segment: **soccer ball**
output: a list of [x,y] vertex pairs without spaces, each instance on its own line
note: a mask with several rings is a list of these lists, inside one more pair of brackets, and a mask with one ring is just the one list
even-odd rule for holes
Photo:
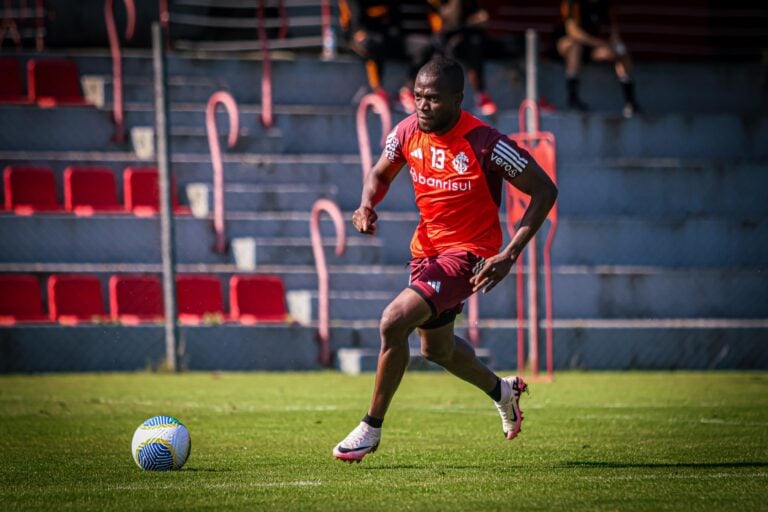
[[191,441],[189,431],[180,421],[170,416],[155,416],[144,421],[135,431],[132,441],[132,454],[135,462],[141,469],[162,471],[169,470],[178,470],[184,465],[191,451]]

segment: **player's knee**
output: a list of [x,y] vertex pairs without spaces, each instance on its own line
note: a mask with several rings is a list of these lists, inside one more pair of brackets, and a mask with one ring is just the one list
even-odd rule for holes
[[446,362],[450,360],[452,354],[452,350],[447,349],[440,347],[422,347],[421,352],[422,357],[423,357],[429,361],[441,365]]
[[379,328],[383,345],[407,343],[407,338],[412,328],[407,322],[404,313],[398,309],[390,306],[386,308],[382,315]]

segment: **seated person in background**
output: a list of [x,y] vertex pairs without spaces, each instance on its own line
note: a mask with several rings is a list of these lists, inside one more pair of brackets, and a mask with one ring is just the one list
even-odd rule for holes
[[[584,57],[585,46],[589,52],[588,56],[591,60],[613,62],[617,76],[621,84],[625,102],[622,114],[629,119],[639,110],[634,93],[634,84],[630,76],[632,66],[630,57],[618,31],[614,6],[610,0],[561,0],[561,13],[562,23],[555,32],[555,41],[557,52],[565,61],[568,107],[586,112],[589,108],[580,98],[578,90],[578,77]],[[608,27],[610,34],[609,39],[601,39],[600,32],[602,27]]]
[[431,56],[431,45],[428,37],[419,37],[415,34],[404,33],[401,24],[401,2],[393,1],[361,0],[339,0],[340,22],[347,46],[364,60],[368,83],[372,91],[389,102],[389,96],[382,84],[385,60],[406,58],[409,66],[408,75],[400,92],[400,100],[404,111],[409,114],[415,111],[412,89],[416,74],[420,68]]
[[485,32],[489,17],[488,12],[480,6],[478,0],[429,0],[439,16],[433,17],[433,29],[437,36],[438,44],[438,50],[449,57],[462,61],[467,69],[467,77],[475,95],[476,105],[482,115],[490,116],[497,112],[497,107],[486,90],[484,71],[484,56],[486,36]]

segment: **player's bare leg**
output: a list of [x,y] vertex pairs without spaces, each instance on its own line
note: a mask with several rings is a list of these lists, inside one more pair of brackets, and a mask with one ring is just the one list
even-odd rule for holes
[[519,406],[520,394],[528,388],[522,377],[512,376],[501,379],[477,358],[473,347],[467,342],[454,334],[454,327],[452,323],[435,329],[418,329],[421,337],[421,350],[425,358],[440,365],[456,376],[474,385],[487,393],[493,399],[502,421],[502,429],[506,438],[510,440],[514,439],[520,431],[523,416]]
[[411,289],[404,289],[399,296],[388,305],[382,315],[380,326],[381,345],[377,369],[375,386],[369,411],[369,415],[376,418],[383,418],[398,387],[409,362],[409,354],[408,337],[415,327],[427,321],[431,315],[431,309],[424,299]]
[[415,327],[427,321],[431,315],[431,309],[421,296],[412,290],[405,288],[387,307],[383,313],[380,324],[381,345],[373,394],[367,417],[340,443],[333,449],[333,454],[336,458],[349,462],[359,462],[366,455],[375,451],[378,447],[381,436],[381,424],[409,363],[410,352],[408,342],[408,337]]
[[421,339],[421,352],[426,359],[440,365],[456,376],[474,385],[487,393],[493,389],[497,382],[498,378],[490,369],[477,359],[474,349],[469,343],[454,334],[454,324],[452,323],[433,329],[418,329]]

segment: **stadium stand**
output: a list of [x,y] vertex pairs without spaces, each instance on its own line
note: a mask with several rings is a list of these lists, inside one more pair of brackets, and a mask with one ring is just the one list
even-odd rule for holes
[[29,100],[41,106],[50,107],[58,104],[65,105],[87,105],[82,92],[77,64],[74,60],[64,59],[35,59],[27,61],[28,91]]
[[128,325],[137,325],[143,323],[158,323],[164,316],[162,283],[159,277],[146,275],[112,275],[109,280],[110,315],[113,320]]
[[221,283],[217,276],[209,275],[178,275],[176,280],[177,302],[178,315],[180,322],[188,324],[197,325],[208,322],[213,323],[222,322],[225,318]]
[[233,275],[230,279],[229,285],[230,295],[230,308],[232,320],[245,324],[251,325],[261,323],[279,323],[288,321],[288,313],[286,307],[284,285],[282,279],[276,276],[258,275],[245,276]]
[[21,69],[18,60],[14,58],[0,58],[0,74],[3,78],[0,81],[0,103],[25,103],[29,100],[24,92],[24,87],[22,81]]
[[66,325],[74,325],[82,323],[105,321],[101,283],[97,276],[82,274],[77,275],[51,275],[48,279],[48,302],[50,319]]
[[4,176],[5,209],[14,211],[15,213],[27,215],[38,212],[53,212],[60,211],[62,207],[57,198],[55,181],[53,171],[49,167],[33,166],[16,166],[10,165],[5,167]]
[[[621,2],[622,29],[636,59],[638,94],[645,113],[631,120],[622,120],[611,66],[587,65],[589,116],[563,111],[562,63],[547,58],[547,41],[558,14],[557,2],[493,2],[495,30],[521,38],[528,25],[539,29],[541,49],[539,88],[557,110],[542,114],[541,129],[556,134],[560,192],[557,236],[552,247],[555,368],[768,368],[764,341],[768,326],[768,223],[768,203],[756,193],[768,186],[768,109],[764,60],[765,9],[736,2],[686,1],[674,7],[658,0]],[[355,100],[366,79],[357,61],[342,52],[336,60],[321,61],[317,2],[304,0],[307,26],[289,26],[289,37],[274,44],[273,74],[274,128],[267,131],[260,121],[262,60],[257,50],[256,31],[250,26],[235,34],[207,28],[220,18],[238,18],[223,9],[202,20],[208,0],[170,1],[173,50],[168,56],[174,206],[184,206],[189,185],[204,184],[212,205],[212,172],[204,123],[206,102],[214,92],[226,88],[239,103],[240,135],[237,146],[224,153],[224,193],[228,236],[256,239],[256,272],[282,278],[286,305],[296,323],[249,325],[247,313],[262,292],[233,293],[251,274],[237,267],[232,253],[213,253],[214,234],[210,216],[175,216],[177,271],[187,276],[215,277],[219,283],[210,306],[196,307],[193,322],[182,325],[191,369],[263,369],[316,367],[314,336],[318,307],[317,278],[308,233],[308,211],[317,198],[333,198],[348,219],[360,199],[360,160],[355,141]],[[44,109],[5,103],[0,106],[0,168],[30,166],[52,169],[54,186],[43,185],[53,204],[66,195],[65,168],[97,166],[112,170],[119,185],[116,199],[130,211],[157,212],[157,179],[154,173],[148,200],[125,180],[127,169],[155,169],[156,161],[112,140],[113,64],[106,51],[106,38],[97,30],[69,31],[83,17],[102,28],[101,13],[58,10],[47,53],[16,50],[0,54],[24,65],[28,60],[67,56],[83,74],[104,81],[104,107]],[[0,220],[0,272],[7,274],[98,274],[103,290],[111,276],[158,275],[162,271],[157,218],[138,215],[69,214],[15,215],[8,205]],[[417,221],[408,173],[400,173],[380,207],[381,229],[375,239],[350,233],[344,257],[334,256],[331,245],[332,223],[321,220],[329,269],[332,347],[378,348],[378,317],[389,300],[407,283],[408,240]],[[498,367],[515,367],[515,289],[512,275],[480,301],[480,347],[489,349]],[[139,26],[130,51],[122,54],[126,129],[151,127],[154,122],[152,67],[146,26]],[[501,109],[494,123],[504,133],[518,132],[517,110],[525,90],[520,59],[491,59],[487,68],[489,89]],[[163,329],[143,320],[136,326],[117,323],[78,327],[77,344],[98,352],[108,327],[115,340],[156,340],[161,354]],[[24,326],[5,327],[1,334],[10,346],[60,334],[71,326]],[[143,369],[148,356],[143,354],[94,366],[81,360],[83,369]],[[284,345],[307,340],[305,365],[291,366]],[[393,61],[383,85],[396,91],[406,67]],[[368,124],[374,157],[378,154],[379,122],[373,115]],[[35,363],[34,371],[78,369],[77,361],[60,366]],[[3,204],[14,204],[21,194],[5,184]],[[301,33],[313,38],[310,46],[288,48]],[[137,0],[138,12],[156,12],[156,3]],[[183,49],[228,50],[215,53],[187,53]],[[272,17],[268,28],[274,33],[283,21]],[[244,16],[225,24],[253,23]],[[469,90],[464,105],[474,104]],[[221,351],[221,342],[237,348]]]
[[35,276],[23,274],[2,274],[0,278],[0,325],[11,325],[24,322],[45,322],[47,318],[43,311],[39,281]]
[[118,202],[115,175],[111,169],[102,167],[84,167],[68,166],[64,172],[64,197],[65,209],[79,215],[91,215],[97,211],[102,213],[113,212],[121,212],[125,211],[122,205]]

